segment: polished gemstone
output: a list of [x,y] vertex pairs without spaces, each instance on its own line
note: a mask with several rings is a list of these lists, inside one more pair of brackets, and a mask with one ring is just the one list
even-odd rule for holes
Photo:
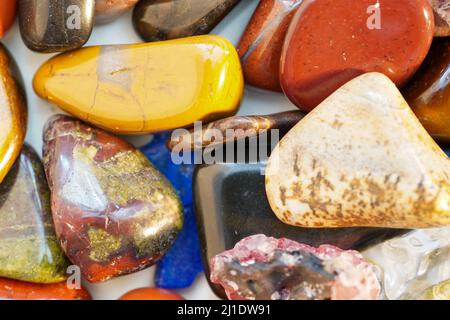
[[111,21],[118,17],[133,7],[139,0],[95,0],[95,21],[101,23],[106,23]]
[[79,289],[69,289],[66,282],[51,284],[41,284],[26,282],[3,278],[0,278],[0,300],[90,300],[91,297],[88,291],[82,287]]
[[211,278],[212,282],[223,286],[230,300],[375,300],[379,295],[381,290],[374,266],[366,262],[358,251],[346,251],[330,245],[323,245],[316,248],[284,238],[279,239],[271,238],[260,234],[248,237],[238,242],[233,249],[219,254],[211,260]]
[[246,83],[256,87],[273,91],[282,91],[279,79],[279,71],[281,52],[288,28],[292,19],[293,15],[303,1],[304,0],[262,0],[256,9],[243,35],[238,46],[238,51],[242,64]]
[[22,81],[20,73],[15,62],[4,46],[0,42],[0,123],[1,127],[0,134],[0,183],[1,183],[19,154],[25,137],[27,121],[27,111],[25,93],[22,86]]
[[131,291],[123,295],[119,300],[184,300],[184,298],[177,294],[177,293],[162,289],[158,288],[140,288]]
[[207,34],[218,24],[240,0],[210,0],[206,1],[202,0],[141,0],[135,7],[133,15],[133,24],[138,34],[146,41],[160,41]]
[[94,19],[94,12],[95,0],[18,0],[19,22],[21,35],[24,42],[29,49],[39,52],[61,52],[76,49],[82,47],[88,40],[92,30]]
[[266,175],[266,192],[272,209],[280,220],[288,224],[304,227],[316,227],[320,228],[365,226],[395,228],[421,228],[442,226],[450,224],[450,186],[448,176],[450,165],[448,158],[421,125],[396,87],[387,77],[379,73],[367,73],[347,83],[333,94],[293,128],[279,143],[269,158]]
[[350,80],[366,72],[379,72],[385,74],[398,86],[404,85],[422,63],[430,47],[434,32],[433,12],[428,0],[378,0],[375,5],[373,0],[350,1],[346,0],[305,0],[295,14],[287,34],[281,59],[280,78],[283,90],[291,101],[303,110],[310,111],[341,86]]
[[32,148],[25,145],[22,152],[9,173],[0,185],[0,277],[5,277],[25,281],[41,283],[54,283],[66,280],[66,269],[68,265],[66,257],[60,247],[55,235],[50,206],[50,196],[43,166],[38,156]]
[[433,7],[436,28],[435,29],[435,36],[450,36],[450,0],[429,0]]
[[450,226],[438,228],[416,230],[404,236],[389,240],[370,249],[364,253],[364,256],[378,265],[383,269],[382,282],[387,299],[403,299],[407,300],[424,298],[420,295],[430,287],[440,282],[450,279]]
[[171,150],[180,150],[189,151],[207,148],[214,148],[217,146],[239,140],[255,137],[270,130],[279,130],[280,134],[284,134],[289,130],[303,118],[304,114],[299,111],[289,111],[263,116],[235,116],[214,121],[204,125],[200,129],[195,127],[189,130],[177,130],[177,132],[171,135],[168,146]]
[[0,1],[0,38],[6,33],[13,23],[16,15],[16,12],[17,0],[4,0]]
[[[325,244],[335,245],[343,249],[363,249],[406,232],[406,230],[370,228],[350,228],[328,229],[300,228],[287,225],[278,220],[271,209],[266,197],[264,185],[264,163],[219,163],[212,165],[203,165],[198,168],[194,177],[194,191],[196,203],[196,212],[206,276],[209,280],[210,271],[208,262],[216,255],[231,248],[243,238],[259,233],[278,238],[284,237],[313,246],[319,246]],[[224,297],[223,288],[212,284],[212,288],[219,297]]]
[[68,112],[83,120],[111,131],[126,134],[138,134],[144,132],[155,132],[187,126],[198,120],[212,120],[233,114],[237,111],[243,92],[243,77],[237,53],[231,43],[219,36],[201,36],[164,42],[154,43],[89,47],[70,53],[59,55],[51,59],[40,68],[34,79],[34,88],[38,95],[49,100]]
[[436,38],[433,43],[429,54],[418,72],[412,79],[404,91],[405,98],[423,125],[432,136],[437,139],[443,141],[450,142],[450,36],[443,38]]
[[81,122],[65,116],[55,116],[48,122],[44,131],[44,164],[51,192],[51,205],[57,234],[62,246],[72,263],[79,266],[83,275],[91,282],[103,281],[113,277],[138,271],[152,265],[164,254],[174,241],[183,224],[182,210],[180,202],[173,188],[163,175],[153,167],[143,154],[126,142],[99,129],[92,128]]
[[172,184],[177,192],[181,200],[184,207],[184,225],[173,245],[157,264],[155,274],[155,285],[160,288],[177,289],[190,287],[198,275],[203,269],[201,258],[200,245],[195,220],[193,208],[192,189],[192,178],[194,167],[193,163],[187,163],[175,164],[170,151],[167,147],[166,143],[170,136],[170,133],[162,133],[154,135],[151,142],[140,149],[160,172],[165,175]]
[[450,280],[448,280],[443,282],[429,288],[425,291],[422,298],[426,300],[450,300]]

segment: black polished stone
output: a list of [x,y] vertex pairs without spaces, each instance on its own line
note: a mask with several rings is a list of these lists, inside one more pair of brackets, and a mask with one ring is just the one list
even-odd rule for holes
[[[371,228],[308,229],[286,225],[279,220],[272,211],[267,200],[265,192],[265,177],[260,173],[265,169],[262,163],[221,163],[217,164],[197,166],[194,177],[195,208],[205,270],[208,281],[210,274],[209,262],[212,257],[226,250],[233,248],[235,244],[245,237],[257,234],[263,234],[277,238],[286,238],[317,247],[322,244],[329,244],[337,246],[343,249],[364,249],[388,239],[407,232],[408,230]],[[226,297],[222,288],[209,282],[214,292],[220,297]]]
[[18,6],[20,31],[23,40],[27,47],[33,51],[50,53],[51,52],[61,52],[76,49],[81,47],[88,41],[93,27],[94,19],[95,0],[19,0]]
[[133,18],[133,22],[135,29],[144,41],[159,41],[179,38],[206,34],[210,32],[227,14],[240,0],[146,0],[142,0],[134,7]]

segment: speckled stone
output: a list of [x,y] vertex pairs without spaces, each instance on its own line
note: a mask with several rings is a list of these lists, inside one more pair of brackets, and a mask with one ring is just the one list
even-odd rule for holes
[[141,0],[135,7],[133,15],[133,22],[136,32],[146,41],[160,41],[207,34],[217,25],[240,0],[210,0],[206,1],[202,0]]
[[450,163],[446,155],[424,129],[394,84],[385,76],[379,73],[368,73],[354,79],[338,90],[301,121],[282,139],[273,152],[268,162],[266,174],[266,192],[272,209],[281,221],[295,226],[324,228],[365,226],[395,228],[421,228],[442,226],[450,224],[450,186],[449,181]]
[[88,40],[92,31],[94,20],[95,0],[18,0],[19,24],[22,38],[27,47],[33,51],[50,53],[51,52],[61,52],[76,49],[82,47]]
[[68,261],[60,247],[54,229],[50,206],[50,194],[42,164],[38,156],[32,148],[25,144],[20,156],[5,179],[0,185],[0,276],[24,281],[42,283],[52,283],[64,281],[66,277],[66,269],[68,265]]
[[103,281],[115,276],[127,274],[141,270],[153,264],[170,248],[183,224],[182,207],[174,189],[163,175],[146,159],[144,155],[128,143],[99,129],[92,128],[81,122],[67,116],[55,116],[49,120],[44,130],[44,165],[51,192],[51,206],[57,235],[62,246],[72,263],[79,266],[83,275],[91,282]]

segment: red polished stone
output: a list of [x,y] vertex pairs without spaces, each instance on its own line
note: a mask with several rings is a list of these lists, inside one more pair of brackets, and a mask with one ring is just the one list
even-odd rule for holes
[[120,300],[183,300],[185,299],[176,293],[171,291],[158,288],[141,288],[130,291],[118,299]]
[[[374,71],[384,73],[399,86],[404,85],[420,66],[427,54],[434,34],[434,24],[433,11],[428,0],[380,0],[376,2],[372,0],[305,0],[296,13],[289,28],[283,48],[280,69],[280,79],[283,90],[292,102],[303,110],[310,111],[341,86],[350,80],[364,73]],[[379,8],[373,7],[374,3],[379,3]]]
[[262,0],[256,9],[239,43],[238,51],[242,64],[246,82],[251,85],[260,88],[273,91],[282,91],[279,81],[279,69],[281,53],[285,37],[293,15],[303,0]]
[[66,282],[64,282],[53,284],[42,284],[23,282],[4,278],[0,278],[0,300],[90,300],[91,298],[90,294],[85,288],[77,289],[69,289]]

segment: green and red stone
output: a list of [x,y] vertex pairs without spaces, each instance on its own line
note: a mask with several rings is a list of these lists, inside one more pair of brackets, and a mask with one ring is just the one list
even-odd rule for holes
[[143,154],[127,142],[102,130],[88,126],[82,122],[66,116],[58,115],[49,120],[44,131],[44,164],[51,192],[51,202],[56,231],[61,244],[70,260],[81,268],[82,274],[91,282],[103,281],[113,277],[136,272],[154,264],[168,249],[173,243],[183,224],[182,206],[179,199],[170,183],[147,159]]

